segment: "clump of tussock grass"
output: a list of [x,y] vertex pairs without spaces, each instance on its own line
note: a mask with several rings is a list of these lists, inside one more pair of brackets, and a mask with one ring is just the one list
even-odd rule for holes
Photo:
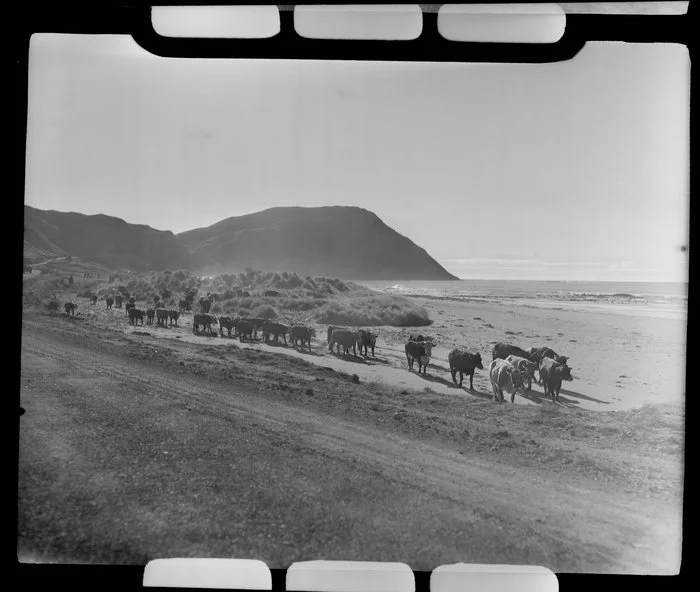
[[46,302],[45,306],[49,312],[55,312],[59,310],[60,306],[60,304],[58,300],[52,299],[47,302]]
[[427,326],[432,323],[426,310],[408,299],[392,295],[373,295],[375,296],[354,297],[332,300],[323,305],[313,316],[314,320],[320,323],[356,326],[374,326],[385,325],[402,327],[417,326]]
[[263,305],[253,309],[252,316],[257,318],[270,319],[277,319],[279,316],[278,311],[273,307],[269,305]]

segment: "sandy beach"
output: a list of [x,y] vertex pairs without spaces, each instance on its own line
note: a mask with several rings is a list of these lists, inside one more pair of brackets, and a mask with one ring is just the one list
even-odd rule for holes
[[[569,356],[574,381],[563,384],[559,404],[599,412],[634,408],[649,403],[682,403],[684,399],[685,367],[685,321],[677,318],[658,318],[636,314],[619,314],[602,306],[598,312],[560,308],[528,306],[415,297],[434,321],[431,326],[417,328],[375,327],[369,328],[379,335],[374,357],[331,355],[326,344],[326,325],[314,324],[317,334],[311,354],[289,347],[235,341],[236,347],[273,349],[277,354],[304,358],[317,364],[356,374],[363,382],[376,382],[400,388],[427,389],[446,395],[465,397],[492,397],[487,369],[492,359],[492,346],[499,341],[524,347],[548,345],[559,354]],[[122,312],[103,310],[104,306],[91,307],[85,299],[78,313],[125,333],[144,332],[163,339],[176,339],[196,343],[204,341],[224,347],[229,339],[192,334],[191,315],[182,316],[179,328],[163,328],[155,326],[131,327]],[[461,389],[452,383],[447,358],[449,351],[456,347],[481,354],[485,370],[477,370],[474,377],[474,392],[468,391],[468,378]],[[412,332],[432,336],[436,344],[426,377],[408,370],[403,346]],[[524,405],[541,404],[543,388],[534,384],[527,397],[517,396],[514,403]]]

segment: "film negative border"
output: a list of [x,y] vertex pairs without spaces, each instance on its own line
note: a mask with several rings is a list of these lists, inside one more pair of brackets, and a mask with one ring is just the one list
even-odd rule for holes
[[[658,42],[688,43],[690,34],[690,9],[688,15],[632,15],[566,14],[566,30],[560,40],[551,44],[508,43],[478,43],[447,40],[438,33],[437,12],[423,11],[423,31],[415,40],[395,41],[310,39],[299,36],[294,29],[294,11],[289,9],[280,10],[280,32],[273,37],[260,39],[168,38],[155,33],[151,20],[151,6],[121,5],[116,7],[102,6],[86,11],[68,7],[64,10],[50,9],[31,16],[31,32],[77,33],[86,34],[114,33],[129,34],[144,50],[161,57],[192,57],[218,59],[270,59],[392,61],[430,62],[437,61],[470,62],[546,63],[572,59],[588,41]],[[29,37],[28,22],[20,25]],[[248,3],[234,2],[240,6]]]
[[[150,6],[102,3],[98,6],[56,6],[44,11],[21,15],[12,36],[16,42],[13,52],[18,69],[15,81],[21,94],[26,86],[26,52],[31,34],[37,32],[132,35],[141,46],[154,54],[171,57],[261,58],[411,61],[471,61],[544,62],[572,59],[587,41],[666,42],[690,44],[690,14],[681,16],[651,16],[567,14],[566,32],[560,42],[543,48],[522,47],[517,44],[496,44],[486,48],[479,44],[447,41],[437,33],[437,15],[433,12],[423,12],[423,34],[414,41],[396,42],[305,40],[294,33],[291,10],[280,10],[281,34],[275,38],[259,40],[172,40],[158,36],[151,25]],[[126,590],[143,588],[144,566],[41,565],[16,563],[14,575],[24,588],[48,589],[65,585],[73,589],[94,589],[105,585]],[[593,587],[616,589],[623,583],[642,588],[662,585],[671,589],[680,588],[681,584],[662,576],[617,576],[586,574],[557,574],[560,588],[567,591]],[[287,570],[272,568],[270,590],[285,591]],[[432,572],[414,572],[416,590],[429,590]],[[26,97],[23,105],[19,100],[19,108],[26,110]]]

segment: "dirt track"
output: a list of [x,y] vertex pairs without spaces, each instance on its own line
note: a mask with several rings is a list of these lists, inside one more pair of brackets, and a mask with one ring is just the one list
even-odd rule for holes
[[[589,418],[610,440],[560,434],[561,419],[523,406],[500,407],[481,399],[445,403],[433,395],[352,383],[343,374],[299,358],[227,345],[198,344],[118,333],[58,316],[25,313],[22,349],[21,425],[19,491],[19,559],[133,564],[168,556],[226,556],[258,558],[279,569],[297,560],[324,559],[403,561],[419,571],[454,562],[541,564],[560,572],[676,573],[679,559],[681,465],[677,448],[641,448],[634,438]],[[658,442],[674,441],[680,432],[667,433]]]

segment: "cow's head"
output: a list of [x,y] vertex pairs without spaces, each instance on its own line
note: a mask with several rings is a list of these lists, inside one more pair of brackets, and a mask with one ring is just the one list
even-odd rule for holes
[[531,378],[534,378],[534,373],[537,368],[538,368],[538,364],[534,362],[525,362],[525,375]]
[[563,380],[570,381],[574,380],[571,374],[571,370],[569,366],[565,364],[561,364],[563,365],[558,366],[556,370],[557,372],[561,374],[562,381]]
[[481,357],[479,353],[478,352],[475,356],[475,367],[482,370],[484,369],[483,366]]
[[424,341],[422,344],[425,351],[425,355],[429,358],[432,354],[432,349],[434,345],[434,343],[430,341]]
[[522,374],[519,370],[511,365],[512,366],[506,366],[505,371],[510,375],[513,386],[516,391],[522,391],[524,388]]
[[564,365],[566,365],[569,358],[568,356],[558,356],[557,354],[556,359],[556,361],[561,364]]
[[513,383],[515,390],[520,391],[524,389],[523,377],[523,373],[518,370],[519,369],[514,369],[512,375]]

